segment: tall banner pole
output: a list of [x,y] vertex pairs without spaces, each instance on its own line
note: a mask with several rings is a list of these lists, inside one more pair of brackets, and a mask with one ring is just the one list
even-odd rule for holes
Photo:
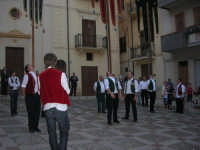
[[34,37],[35,39],[34,29],[35,23],[34,19],[35,21],[34,17],[35,19],[35,12],[34,14],[35,8],[35,3],[34,5],[35,1],[36,0],[32,0],[32,63],[33,67],[35,64],[35,45],[34,47],[35,42]]

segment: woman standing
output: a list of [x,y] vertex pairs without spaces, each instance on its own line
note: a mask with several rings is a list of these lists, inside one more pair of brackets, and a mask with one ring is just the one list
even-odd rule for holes
[[11,116],[17,115],[17,108],[18,94],[18,90],[20,86],[20,82],[18,77],[17,77],[15,72],[12,72],[11,77],[10,76],[8,80],[9,88],[10,100],[10,104]]

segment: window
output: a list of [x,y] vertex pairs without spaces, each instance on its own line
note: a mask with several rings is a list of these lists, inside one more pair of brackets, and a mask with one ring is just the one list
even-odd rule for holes
[[86,60],[89,61],[93,61],[93,54],[91,53],[86,53]]
[[121,0],[121,8],[123,11],[125,7],[124,4],[124,0]]
[[9,13],[11,17],[15,20],[20,18],[21,14],[21,11],[17,8],[13,8],[11,9],[10,9]]
[[126,37],[121,37],[120,40],[120,53],[126,52]]
[[194,8],[193,12],[194,10],[194,23],[196,24],[200,24],[200,7],[196,7],[198,8]]
[[185,22],[184,13],[182,13],[175,15],[176,31],[178,32],[183,31],[185,27]]

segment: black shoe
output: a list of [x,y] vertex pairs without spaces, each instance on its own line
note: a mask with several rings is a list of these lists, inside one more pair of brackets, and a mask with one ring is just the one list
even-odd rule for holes
[[30,133],[34,133],[36,131],[32,129],[29,130]]
[[122,119],[126,120],[130,119],[128,117],[123,117]]
[[137,119],[134,119],[133,122],[137,122]]
[[117,121],[113,121],[116,123],[120,123],[120,121],[116,120]]
[[155,113],[155,111],[150,111],[151,113]]
[[104,110],[102,113],[106,113]]
[[108,120],[108,125],[112,125],[113,124],[109,121]]
[[40,132],[42,131],[38,128],[36,128],[35,130],[36,132]]

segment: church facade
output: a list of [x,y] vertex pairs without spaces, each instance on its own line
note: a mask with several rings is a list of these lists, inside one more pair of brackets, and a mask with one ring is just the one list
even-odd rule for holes
[[[78,76],[79,80],[77,90],[77,94],[87,96],[94,95],[93,86],[94,81],[97,80],[99,75],[105,75],[108,70],[108,62],[106,25],[102,23],[100,14],[99,1],[95,2],[95,8],[92,8],[90,0],[69,0],[68,2],[69,22],[67,22],[67,7],[66,0],[62,0],[58,1],[54,0],[44,1],[43,8],[43,18],[41,24],[35,25],[34,30],[35,38],[35,49],[34,51],[35,61],[34,65],[36,70],[40,72],[44,70],[43,58],[46,53],[53,52],[61,59],[65,60],[67,64],[66,73],[72,75],[73,71]],[[4,0],[0,2],[1,12],[0,21],[0,68],[7,67],[9,71],[13,70],[17,72],[21,79],[22,79],[24,73],[23,69],[26,64],[32,64],[32,23],[29,18],[29,14],[23,11],[23,0],[12,0],[6,1]],[[118,24],[115,26],[111,25],[110,29],[111,31],[111,42],[112,70],[115,75],[119,75],[120,71],[119,46]],[[68,35],[69,37],[69,47],[68,44]],[[69,32],[67,32],[67,28],[69,28]],[[115,16],[118,16],[117,11]]]

